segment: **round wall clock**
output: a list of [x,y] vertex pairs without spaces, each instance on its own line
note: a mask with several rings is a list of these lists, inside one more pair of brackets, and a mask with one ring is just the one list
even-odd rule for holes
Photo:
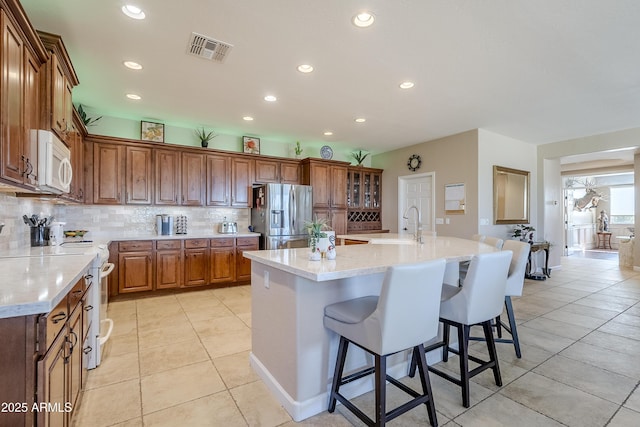
[[415,155],[410,156],[407,163],[408,169],[412,171],[416,171],[421,165],[421,157],[418,155],[413,154]]
[[333,155],[333,151],[331,147],[327,145],[326,145],[322,147],[320,151],[321,157],[322,159],[326,159],[327,160],[332,159]]

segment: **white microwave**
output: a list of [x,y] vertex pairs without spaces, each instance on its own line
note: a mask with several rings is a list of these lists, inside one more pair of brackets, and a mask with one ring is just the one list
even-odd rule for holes
[[69,192],[73,174],[70,158],[71,154],[69,149],[52,131],[42,130],[38,130],[38,178],[39,182],[38,186],[40,191],[58,194]]

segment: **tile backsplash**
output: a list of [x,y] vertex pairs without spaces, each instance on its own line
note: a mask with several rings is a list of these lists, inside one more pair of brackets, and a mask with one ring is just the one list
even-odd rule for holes
[[162,214],[187,216],[188,232],[205,231],[216,231],[219,223],[225,220],[238,222],[238,231],[247,231],[250,220],[250,209],[166,206],[90,205],[59,205],[33,198],[16,197],[11,193],[0,193],[0,223],[4,222],[5,226],[0,236],[0,251],[30,246],[29,227],[22,221],[22,216],[36,214],[53,215],[56,221],[66,222],[65,230],[81,229],[90,231],[86,238],[93,236],[108,238],[110,233],[120,235],[124,233],[140,234],[155,233],[156,215]]

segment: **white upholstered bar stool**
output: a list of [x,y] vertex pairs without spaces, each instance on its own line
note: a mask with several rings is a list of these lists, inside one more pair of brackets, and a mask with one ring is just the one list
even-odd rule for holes
[[501,250],[502,250],[504,244],[504,240],[502,239],[490,236],[485,236],[485,238],[482,242],[491,246],[493,246]]
[[[496,319],[496,324],[498,339],[495,341],[502,342],[513,343],[517,358],[521,358],[521,353],[516,324],[511,298],[513,296],[521,296],[523,289],[525,272],[530,248],[529,243],[512,240],[508,240],[504,243],[503,250],[510,250],[513,254],[512,259],[510,264],[505,293],[505,307],[509,325],[508,326],[500,320],[500,315]],[[503,339],[501,329],[504,328],[512,337],[512,339]]]
[[[475,234],[472,236],[472,240],[476,240],[480,242],[496,247],[498,249],[502,250],[502,248],[505,240],[489,236]],[[459,280],[461,284],[466,277],[469,266],[469,262],[460,263],[459,272]],[[446,281],[445,281],[445,284],[452,284]]]
[[479,241],[480,242],[484,242],[484,241],[486,237],[485,235],[478,234],[474,234],[473,236],[472,234],[471,240]]
[[[445,264],[444,259],[420,263],[408,264],[389,267],[386,272],[379,297],[367,296],[325,306],[324,326],[340,335],[336,364],[330,395],[328,411],[333,412],[338,400],[367,425],[383,426],[388,421],[422,404],[426,405],[431,425],[437,426],[437,420],[428,372],[423,343],[437,336],[440,300]],[[386,374],[386,357],[407,349],[413,349],[413,355],[417,358],[423,390],[421,394]],[[340,393],[340,387],[345,384],[375,373],[375,421],[371,419]],[[353,344],[374,355],[374,365],[342,377],[349,344]],[[386,412],[386,380],[415,398],[390,411]]]
[[[491,321],[501,313],[505,294],[507,275],[512,255],[511,251],[501,251],[492,253],[474,256],[471,261],[468,273],[461,287],[443,285],[440,309],[440,320],[443,324],[443,341],[426,347],[427,352],[443,346],[443,362],[448,362],[448,352],[459,354],[460,378],[456,378],[451,375],[431,366],[427,369],[432,372],[462,387],[462,398],[464,407],[469,407],[469,379],[490,367],[493,371],[496,385],[501,386],[502,384],[495,344],[491,325]],[[482,324],[488,349],[489,362],[468,354],[469,334],[471,325]],[[458,332],[458,351],[449,346],[450,326],[456,327]],[[413,376],[415,372],[416,361],[412,359],[409,375]],[[469,371],[469,359],[480,365]]]

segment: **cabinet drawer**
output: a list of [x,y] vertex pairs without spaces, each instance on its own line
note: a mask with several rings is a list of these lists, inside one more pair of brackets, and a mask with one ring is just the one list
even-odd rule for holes
[[84,294],[85,288],[84,284],[85,282],[84,277],[70,290],[68,295],[69,313],[73,313],[73,312],[80,303]]
[[214,239],[210,240],[211,247],[233,247],[234,245],[234,239],[232,238],[218,238]]
[[207,248],[209,244],[209,243],[208,239],[189,239],[185,241],[185,248],[189,249],[194,248]]
[[118,247],[120,252],[143,251],[152,251],[153,241],[129,241],[127,242],[120,242]]
[[256,237],[244,237],[242,238],[237,238],[236,241],[236,245],[239,246],[257,246],[258,244],[258,238]]
[[69,316],[68,305],[68,299],[66,295],[59,304],[48,314],[39,318],[39,340],[40,344],[39,349],[39,354],[45,354],[61,331],[65,326]]
[[181,240],[170,240],[166,241],[156,241],[156,249],[159,250],[170,250],[181,249],[182,244]]

